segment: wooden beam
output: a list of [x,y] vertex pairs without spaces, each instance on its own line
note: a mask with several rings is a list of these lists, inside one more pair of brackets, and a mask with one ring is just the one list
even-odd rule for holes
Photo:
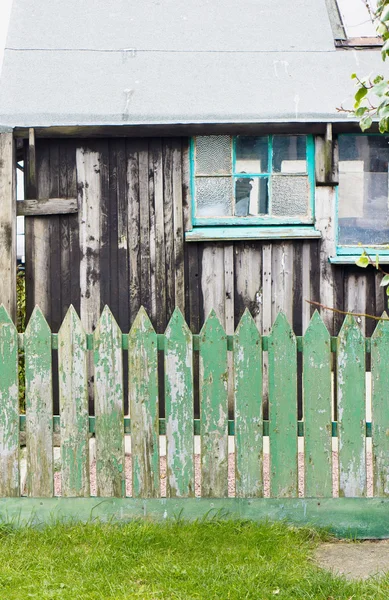
[[316,136],[315,153],[315,167],[316,185],[336,185],[338,182],[338,170],[337,147],[337,142],[333,140],[332,124],[328,123],[326,126],[326,131],[325,136]]
[[46,215],[67,214],[78,213],[78,202],[77,198],[49,198],[45,199],[31,199],[17,202],[17,216],[39,216]]
[[27,179],[27,198],[36,198],[37,192],[36,165],[36,158],[35,135],[35,130],[31,127],[28,132],[28,141],[29,141],[27,157],[28,168]]
[[0,135],[0,304],[4,304],[11,317],[15,322],[16,316],[16,179],[15,156],[15,146],[13,133],[4,133]]

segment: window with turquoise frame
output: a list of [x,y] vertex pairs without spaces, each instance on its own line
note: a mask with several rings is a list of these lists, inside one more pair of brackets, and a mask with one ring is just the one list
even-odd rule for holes
[[339,183],[337,193],[337,254],[341,256],[347,255],[352,256],[359,255],[362,247],[374,254],[389,254],[387,246],[389,242],[389,136],[378,134],[344,134],[338,136],[339,152]]
[[314,144],[312,135],[285,135],[239,136],[214,135],[193,137],[191,141],[191,189],[193,201],[193,225],[201,226],[307,224],[313,224],[314,194]]

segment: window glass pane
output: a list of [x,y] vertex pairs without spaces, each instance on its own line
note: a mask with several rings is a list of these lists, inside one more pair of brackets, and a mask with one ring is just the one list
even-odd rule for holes
[[196,174],[208,175],[223,174],[231,174],[232,167],[231,152],[231,140],[230,136],[198,136],[196,139],[195,153],[196,169]]
[[307,216],[309,213],[309,187],[307,177],[274,175],[272,178],[272,191],[271,212],[272,216],[290,216],[288,217]]
[[307,173],[306,152],[306,136],[274,136],[273,141],[273,171],[276,172],[289,174],[296,173]]
[[253,136],[237,136],[235,149],[236,153],[235,173],[268,173],[268,136],[255,137]]
[[257,177],[253,178],[246,177],[244,178],[235,178],[235,216],[243,216],[268,214],[268,177],[261,178]]
[[229,216],[232,214],[232,198],[233,194],[232,185],[232,178],[228,177],[200,177],[195,180],[196,192],[196,217],[206,217]]
[[339,244],[344,245],[350,244],[355,245],[385,244],[389,243],[389,211],[388,188],[389,136],[345,136],[339,136],[339,197],[338,208]]

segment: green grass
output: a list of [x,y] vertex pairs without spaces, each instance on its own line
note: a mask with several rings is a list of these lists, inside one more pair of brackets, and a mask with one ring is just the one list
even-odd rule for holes
[[313,551],[321,536],[311,530],[289,528],[282,524],[260,524],[219,521],[204,521],[196,523],[170,523],[163,525],[139,522],[121,525],[107,524],[65,525],[57,524],[43,529],[0,527],[0,598],[6,600],[34,598],[68,600],[109,599],[207,599],[309,599],[388,599],[389,577],[362,582],[351,583],[340,577],[334,577],[316,567],[312,559]]

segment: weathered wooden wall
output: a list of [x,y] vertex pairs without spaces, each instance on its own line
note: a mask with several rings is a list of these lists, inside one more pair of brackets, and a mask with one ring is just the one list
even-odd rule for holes
[[[123,332],[128,331],[141,305],[145,306],[158,333],[164,330],[175,306],[181,307],[193,332],[198,332],[211,308],[215,309],[228,333],[232,332],[247,305],[261,332],[268,333],[278,311],[284,310],[297,335],[304,333],[314,308],[304,301],[310,299],[344,310],[381,314],[385,307],[384,291],[379,286],[380,276],[372,269],[362,270],[352,266],[330,265],[327,258],[333,251],[333,219],[328,217],[333,197],[333,187],[317,187],[316,200],[317,223],[323,234],[323,240],[267,241],[212,243],[184,243],[184,230],[190,218],[188,139],[184,138],[120,138],[84,140],[36,139],[37,198],[70,198],[78,196],[79,214],[26,217],[26,239],[27,307],[30,315],[36,302],[40,305],[53,330],[57,331],[70,303],[74,305],[87,329],[95,327],[100,310],[108,303]],[[331,334],[337,334],[343,317],[328,311],[322,311]],[[362,325],[365,335],[370,335],[375,324],[369,320]]]

